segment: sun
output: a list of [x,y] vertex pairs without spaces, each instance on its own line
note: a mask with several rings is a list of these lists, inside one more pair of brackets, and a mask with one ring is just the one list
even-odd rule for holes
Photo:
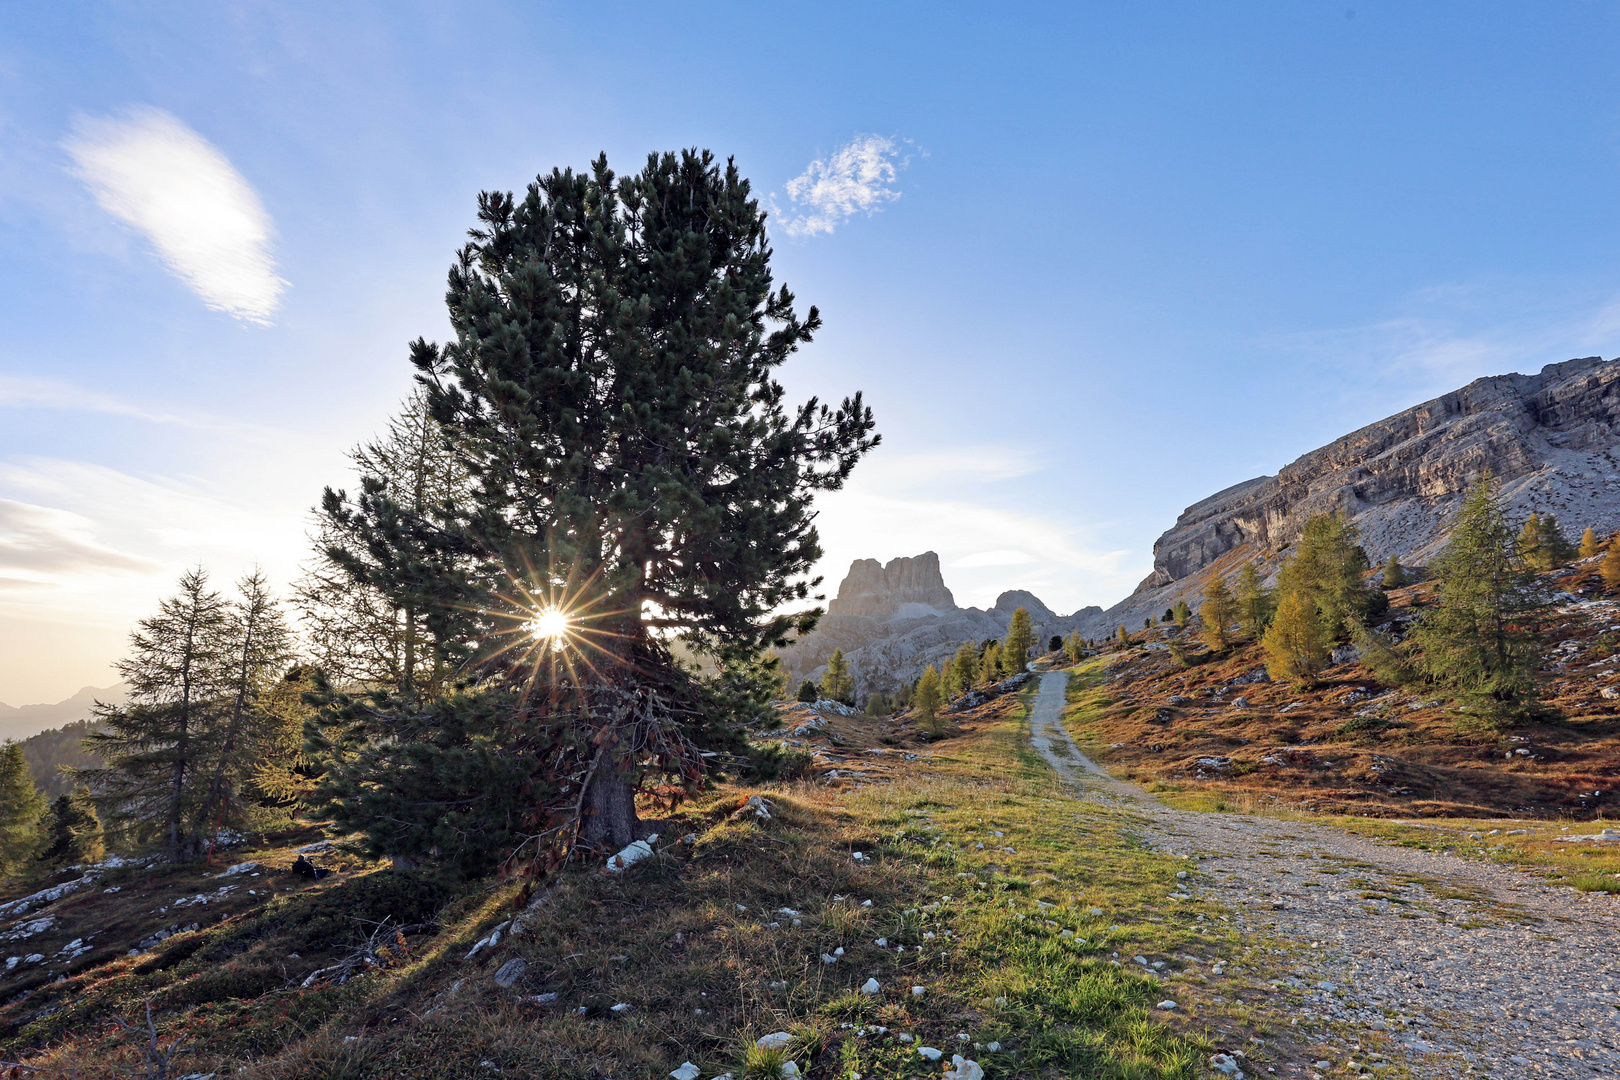
[[529,631],[534,638],[554,644],[559,644],[570,635],[571,625],[569,618],[563,611],[555,608],[547,608],[540,611],[529,623]]

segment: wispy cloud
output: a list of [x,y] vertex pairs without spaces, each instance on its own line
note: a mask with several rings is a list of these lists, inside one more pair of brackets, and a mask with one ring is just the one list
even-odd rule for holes
[[877,135],[859,135],[824,158],[813,160],[804,172],[786,183],[785,190],[793,209],[782,214],[782,228],[788,235],[798,237],[832,233],[837,227],[859,212],[869,215],[901,197],[896,185],[899,170],[906,166],[910,159],[902,156],[902,144],[895,139]]
[[998,549],[976,552],[956,559],[949,564],[953,568],[970,569],[974,568],[1027,565],[1036,562],[1035,557],[1026,551],[1014,549]]
[[65,576],[97,575],[107,573],[148,573],[157,568],[155,563],[107,546],[94,539],[92,522],[78,514],[0,497],[0,590],[39,587]]
[[255,190],[216,147],[167,112],[143,107],[117,117],[82,120],[65,146],[76,164],[77,172],[104,210],[140,231],[151,241],[164,264],[211,307],[248,322],[266,324],[278,307],[286,282],[278,276],[271,248],[272,222]]
[[150,422],[201,428],[224,427],[194,418],[151,410],[106,394],[51,380],[20,376],[0,375],[0,408],[31,408],[117,415]]

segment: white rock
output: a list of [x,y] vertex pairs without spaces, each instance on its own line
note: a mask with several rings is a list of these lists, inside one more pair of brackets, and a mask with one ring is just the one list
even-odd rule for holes
[[622,1013],[632,1009],[632,1005],[628,1003],[618,1003],[610,1007],[610,1011],[617,1013]]
[[634,841],[618,853],[607,860],[606,868],[611,872],[618,872],[654,854],[651,844],[659,838],[655,835],[645,840]]
[[959,1055],[953,1055],[952,1065],[944,1071],[942,1080],[984,1080],[984,1072],[982,1068],[976,1061],[968,1060]]
[[1162,1010],[1173,1010],[1177,1008],[1177,1003],[1173,1000],[1167,999],[1159,1002],[1156,1007]]
[[675,1080],[697,1080],[700,1074],[700,1068],[689,1061],[682,1063],[677,1069],[670,1071],[669,1076]]
[[532,996],[528,999],[533,1003],[543,1005],[556,1003],[559,999],[560,995],[556,992],[548,992]]
[[887,948],[888,946],[887,938],[880,938],[875,940],[874,945],[880,948]]
[[943,1056],[943,1052],[939,1049],[924,1045],[920,1045],[917,1049],[919,1055],[930,1061],[938,1061]]
[[987,1049],[992,1053],[1000,1053],[1001,1047],[998,1041],[992,1041],[987,1045]]
[[860,988],[861,993],[869,995],[875,995],[880,992],[881,986],[875,978],[869,978]]
[[913,985],[910,990],[911,995],[915,998],[920,998],[924,996],[926,992],[925,987],[918,985]]
[[770,1050],[784,1050],[794,1041],[791,1033],[782,1031],[765,1035],[756,1040],[756,1046],[761,1049]]
[[1223,1053],[1217,1053],[1211,1057],[1210,1064],[1213,1069],[1228,1076],[1233,1077],[1237,1080],[1243,1080],[1244,1074],[1235,1059],[1230,1055]]
[[743,809],[752,809],[756,817],[769,820],[772,816],[770,812],[770,804],[760,796],[754,795],[749,798]]
[[784,1063],[780,1067],[780,1075],[786,1080],[799,1077],[801,1074],[795,1062],[789,1061]]
[[502,965],[495,974],[493,980],[498,987],[505,989],[511,988],[526,971],[528,966],[527,961],[520,957],[514,957]]
[[261,864],[258,862],[246,862],[230,866],[218,876],[230,876],[242,873],[249,873],[260,869]]
[[838,958],[832,954],[823,953],[821,957],[823,964],[832,964],[836,963]]
[[861,906],[869,908],[873,906],[873,902],[869,899],[862,902]]

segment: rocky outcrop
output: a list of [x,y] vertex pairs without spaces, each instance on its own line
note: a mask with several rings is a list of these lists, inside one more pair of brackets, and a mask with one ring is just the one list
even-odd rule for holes
[[1088,622],[1083,632],[1097,637],[1123,625],[1133,628],[1181,598],[1195,606],[1211,573],[1229,573],[1251,558],[1273,572],[1311,515],[1342,511],[1357,522],[1368,555],[1375,565],[1393,554],[1408,564],[1423,564],[1443,545],[1450,520],[1465,490],[1486,471],[1500,480],[1505,501],[1516,517],[1534,511],[1555,513],[1573,538],[1589,524],[1602,535],[1620,528],[1620,362],[1591,357],[1550,365],[1537,374],[1492,376],[1358,430],[1300,458],[1276,474],[1240,483],[1189,507],[1154,546],[1154,570],[1129,598]]
[[1003,592],[992,609],[959,608],[943,580],[937,553],[927,552],[914,557],[893,559],[886,566],[873,559],[855,560],[816,631],[782,652],[782,661],[791,681],[820,678],[833,651],[843,650],[861,697],[877,691],[891,692],[918,676],[928,665],[940,666],[961,644],[1004,636],[1014,610],[1022,606],[1028,610],[1039,641],[1044,643],[1051,635],[1065,635],[1084,619],[1101,615],[1101,608],[1092,607],[1067,617],[1058,616],[1030,592],[1019,590]]
[[930,551],[917,556],[892,559],[886,566],[873,559],[855,560],[840,587],[837,597],[829,603],[828,617],[860,617],[880,619],[937,615],[956,610],[954,598],[944,584],[937,553]]

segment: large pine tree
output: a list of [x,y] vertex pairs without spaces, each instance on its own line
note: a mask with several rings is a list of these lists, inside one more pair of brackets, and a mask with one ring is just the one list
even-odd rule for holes
[[[435,762],[522,730],[532,808],[520,826],[551,859],[562,858],[579,838],[596,846],[620,846],[641,834],[632,792],[655,774],[693,784],[703,776],[702,724],[720,719],[716,696],[671,657],[665,642],[673,635],[733,680],[734,701],[762,651],[812,627],[818,614],[806,574],[821,554],[811,508],[815,493],[838,488],[877,438],[859,393],[837,406],[789,405],[775,372],[821,325],[814,306],[801,318],[790,292],[773,284],[764,213],[735,165],[694,150],[650,156],[640,173],[619,179],[600,157],[587,174],[561,170],[538,178],[520,199],[497,191],[479,196],[478,227],[450,270],[448,305],[454,339],[442,347],[418,340],[411,351],[433,418],[447,430],[472,488],[442,521],[418,514],[384,486],[365,486],[355,498],[329,491],[323,507],[336,528],[354,539],[330,552],[352,577],[399,609],[419,612],[476,705],[464,699],[455,716],[485,725],[455,738],[430,714],[377,700],[362,710],[338,701],[339,737],[327,794],[339,816],[370,829],[374,847],[408,854],[435,849],[432,822],[358,814],[361,795],[398,805],[416,798]],[[438,797],[472,815],[489,793],[471,769],[467,783]]]

